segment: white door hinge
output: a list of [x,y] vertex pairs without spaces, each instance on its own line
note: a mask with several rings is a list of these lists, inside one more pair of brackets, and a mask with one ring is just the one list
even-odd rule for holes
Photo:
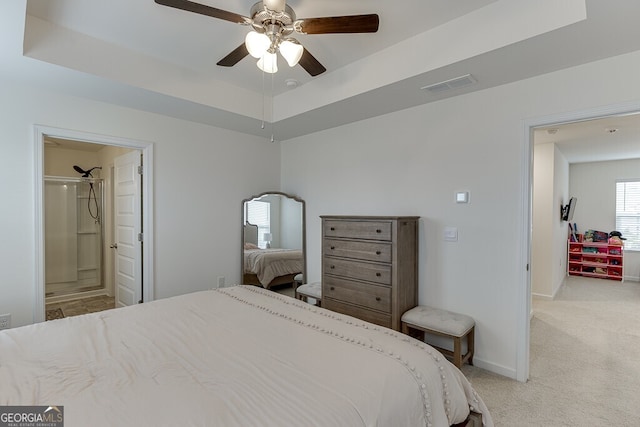
[[141,175],[143,174],[143,166],[141,165],[140,164],[137,168],[138,174]]
[[139,242],[143,242],[144,241],[143,238],[143,233],[138,233],[138,240]]

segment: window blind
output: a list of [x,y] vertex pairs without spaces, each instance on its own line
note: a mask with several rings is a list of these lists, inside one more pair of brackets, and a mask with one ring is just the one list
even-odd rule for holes
[[616,181],[616,230],[622,233],[622,237],[626,238],[624,245],[625,250],[631,250],[640,251],[640,180]]
[[266,243],[264,240],[264,233],[270,233],[270,203],[261,201],[252,200],[247,203],[247,221],[251,224],[258,226],[258,245],[261,249],[266,247]]

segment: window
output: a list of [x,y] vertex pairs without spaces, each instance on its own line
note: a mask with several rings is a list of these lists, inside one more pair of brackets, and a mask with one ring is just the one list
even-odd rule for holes
[[246,221],[250,223],[258,226],[258,246],[261,248],[266,248],[266,243],[264,240],[264,233],[270,233],[270,203],[256,200],[252,200],[246,203],[247,208],[246,217]]
[[626,238],[624,245],[625,250],[631,250],[640,251],[640,180],[630,180],[626,181],[620,181],[616,182],[616,230],[622,233],[622,237]]

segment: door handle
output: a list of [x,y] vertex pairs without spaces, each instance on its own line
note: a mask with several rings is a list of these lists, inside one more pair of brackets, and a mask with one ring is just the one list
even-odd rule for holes
[[119,244],[115,243],[111,245],[110,244],[110,248],[114,249],[118,249],[118,245]]

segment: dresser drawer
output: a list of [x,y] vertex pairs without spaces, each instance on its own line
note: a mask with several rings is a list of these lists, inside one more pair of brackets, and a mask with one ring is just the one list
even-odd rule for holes
[[328,298],[323,298],[323,308],[340,313],[355,317],[365,321],[386,327],[391,328],[391,315],[378,312],[364,308],[359,307]]
[[391,285],[391,266],[389,265],[364,262],[340,258],[326,257],[323,257],[323,264],[324,274],[339,276],[373,282],[386,285]]
[[326,238],[324,242],[324,255],[350,258],[373,261],[391,263],[391,258],[392,248],[391,243],[372,242],[330,239]]
[[357,282],[329,276],[326,276],[323,285],[322,295],[336,300],[347,301],[356,305],[377,310],[387,313],[391,313],[391,288],[386,286],[380,286]]
[[324,237],[331,237],[355,238],[359,239],[372,240],[390,241],[392,237],[392,221],[357,221],[335,220],[326,220],[324,226]]

